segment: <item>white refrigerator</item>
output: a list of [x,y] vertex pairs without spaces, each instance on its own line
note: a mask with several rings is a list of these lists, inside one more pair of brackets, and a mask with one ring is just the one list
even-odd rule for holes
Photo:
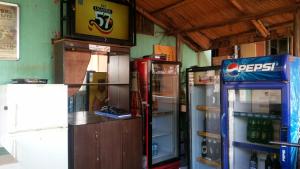
[[68,125],[67,86],[60,84],[9,84],[7,85],[0,85],[0,143],[10,154],[15,160],[14,164],[0,164],[0,169],[4,168],[23,169],[68,169]]

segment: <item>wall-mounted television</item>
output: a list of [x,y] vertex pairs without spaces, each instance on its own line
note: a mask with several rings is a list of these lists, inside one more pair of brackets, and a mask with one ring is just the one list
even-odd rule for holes
[[135,0],[70,0],[66,1],[61,1],[61,33],[64,38],[69,38],[101,42],[112,44],[131,46],[135,45]]

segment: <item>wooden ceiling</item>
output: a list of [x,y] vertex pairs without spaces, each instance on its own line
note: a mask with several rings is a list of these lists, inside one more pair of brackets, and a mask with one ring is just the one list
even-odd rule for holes
[[300,5],[300,0],[136,0],[136,5],[137,11],[158,25],[165,29],[167,35],[175,35],[178,37],[195,51],[201,51],[209,49],[232,46],[238,44],[247,43],[289,36],[293,34],[294,13]]

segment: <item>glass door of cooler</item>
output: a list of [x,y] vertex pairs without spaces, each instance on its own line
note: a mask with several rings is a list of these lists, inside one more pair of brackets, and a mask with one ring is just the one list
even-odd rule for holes
[[197,71],[188,73],[189,84],[188,88],[189,100],[189,119],[190,127],[189,131],[190,135],[190,169],[210,169],[221,168],[221,146],[220,123],[220,69],[215,70]]
[[228,89],[228,105],[227,109],[228,113],[229,141],[229,169],[248,169],[250,168],[263,169],[267,166],[274,166],[271,168],[280,168],[279,155],[280,146],[270,144],[270,141],[280,141],[281,114],[282,114],[282,89]]
[[167,64],[153,63],[152,66],[151,76],[152,84],[151,88],[152,90],[152,124],[152,142],[152,165],[154,165],[170,159],[178,158],[178,125],[179,91],[179,64]]

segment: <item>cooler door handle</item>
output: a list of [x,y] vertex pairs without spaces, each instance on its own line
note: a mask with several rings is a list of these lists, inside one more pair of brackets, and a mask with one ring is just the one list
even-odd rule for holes
[[226,115],[227,114],[223,113],[221,119],[221,125],[220,123],[221,127],[220,125],[221,129],[221,134],[224,139],[226,136],[226,127],[222,127],[225,126],[226,126]]

